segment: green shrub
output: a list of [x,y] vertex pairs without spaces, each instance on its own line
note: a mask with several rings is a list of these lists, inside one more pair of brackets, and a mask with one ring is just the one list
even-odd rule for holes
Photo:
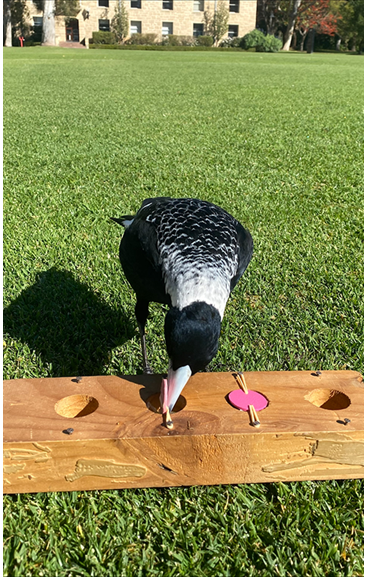
[[116,44],[116,38],[114,33],[113,32],[105,31],[96,31],[98,32],[93,32],[92,35],[93,44]]
[[162,45],[165,46],[167,45],[172,46],[179,46],[181,45],[180,40],[178,35],[177,35],[169,34],[171,35],[164,36],[162,40]]
[[231,51],[236,52],[242,52],[241,48],[230,48],[199,46],[169,46],[171,45],[162,46],[161,44],[149,45],[127,45],[126,43],[122,45],[118,44],[111,45],[97,44],[90,44],[89,49],[105,49],[128,50],[142,50],[165,51],[210,51],[217,52],[222,51],[227,52]]
[[209,47],[213,46],[214,40],[212,36],[201,35],[203,36],[198,36],[196,39],[196,45],[200,46],[204,46]]
[[257,52],[278,52],[282,47],[282,41],[274,36],[272,35],[266,35],[259,30],[254,30],[247,34],[242,38],[240,40],[239,45],[242,49],[247,50],[255,48]]
[[175,35],[169,35],[162,38],[162,46],[195,46],[195,39],[193,36]]
[[229,38],[225,38],[220,44],[220,47],[225,48],[238,48],[240,47],[241,37],[237,37],[231,38],[227,37]]
[[261,45],[256,46],[256,51],[259,52],[278,52],[282,47],[282,41],[274,36],[272,35],[266,35]]
[[156,44],[157,40],[157,38],[156,34],[152,33],[143,34],[139,33],[134,33],[126,42],[126,44],[131,45],[152,45]]
[[181,36],[179,36],[181,44],[181,46],[195,46],[195,44],[196,38],[193,36],[186,35],[188,36],[183,35]]
[[242,49],[247,50],[250,48],[255,48],[259,45],[260,45],[264,42],[265,34],[259,30],[256,30],[256,29],[242,37],[239,44]]

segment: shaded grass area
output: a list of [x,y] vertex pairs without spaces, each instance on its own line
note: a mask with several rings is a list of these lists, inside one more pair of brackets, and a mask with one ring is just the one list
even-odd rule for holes
[[[89,51],[34,48],[4,52],[4,378],[140,373],[142,364],[138,334],[133,314],[134,296],[120,270],[118,251],[121,229],[107,218],[135,212],[143,199],[150,196],[197,197],[217,203],[237,217],[253,233],[255,252],[248,270],[230,299],[223,322],[220,351],[210,366],[212,370],[362,369],[363,148],[362,137],[362,101],[363,57],[324,55],[189,52]],[[274,575],[361,575],[361,481],[246,486],[11,496],[5,497],[5,575],[12,575]],[[153,305],[148,327],[148,346],[154,371],[163,372],[168,368],[163,335],[164,306]]]

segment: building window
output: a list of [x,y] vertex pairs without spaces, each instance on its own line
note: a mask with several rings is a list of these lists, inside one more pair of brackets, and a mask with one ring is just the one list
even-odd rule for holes
[[240,0],[230,0],[229,5],[229,12],[232,13],[239,13],[239,8]]
[[231,38],[238,37],[238,25],[229,25],[228,28],[228,37]]
[[204,0],[193,0],[193,11],[204,11]]
[[34,28],[41,28],[43,24],[43,17],[39,17],[35,16],[33,18],[33,24]]
[[99,19],[99,31],[110,31],[110,21],[107,19]]
[[141,0],[131,0],[131,8],[136,8],[140,9],[141,7]]
[[98,0],[98,6],[101,7],[107,7],[108,9],[109,5],[109,0]]
[[130,35],[137,34],[141,34],[141,21],[131,21],[130,24]]
[[162,5],[163,10],[173,10],[173,0],[163,0]]
[[173,23],[171,22],[162,22],[162,36],[172,35],[173,33]]
[[194,23],[193,26],[193,36],[196,37],[200,36],[204,34],[204,24],[200,23]]

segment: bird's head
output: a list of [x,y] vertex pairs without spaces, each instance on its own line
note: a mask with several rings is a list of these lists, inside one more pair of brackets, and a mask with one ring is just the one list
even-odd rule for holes
[[167,313],[165,321],[165,339],[170,362],[167,379],[167,394],[163,404],[172,410],[180,394],[191,375],[205,368],[217,353],[221,324],[221,318],[217,309],[211,305],[197,301],[180,310],[173,306]]

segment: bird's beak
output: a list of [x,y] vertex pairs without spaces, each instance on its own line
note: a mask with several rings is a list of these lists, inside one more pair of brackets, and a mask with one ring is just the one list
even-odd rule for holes
[[163,378],[161,392],[161,405],[163,414],[169,409],[170,413],[172,411],[183,389],[191,375],[191,369],[187,364],[186,366],[180,367],[175,371],[173,369],[169,368],[167,380]]

